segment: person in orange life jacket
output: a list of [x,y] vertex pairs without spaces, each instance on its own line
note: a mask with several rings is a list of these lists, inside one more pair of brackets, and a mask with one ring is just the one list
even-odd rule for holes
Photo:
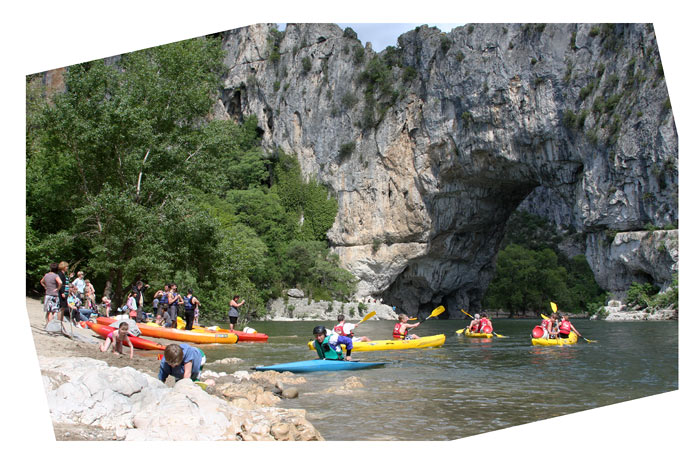
[[468,331],[470,332],[474,332],[475,333],[479,331],[480,327],[480,315],[476,312],[473,319],[470,323],[468,327]]
[[346,355],[345,360],[352,361],[351,354],[353,346],[353,342],[351,338],[331,332],[329,336],[324,326],[316,326],[313,330],[314,339],[313,343],[318,355],[320,359],[331,360],[343,360],[343,353],[341,345],[346,345]]
[[348,323],[345,322],[345,316],[341,314],[338,317],[338,324],[333,328],[333,332],[341,336],[349,337],[355,342],[368,342],[371,340],[365,336],[355,337],[354,330],[360,323],[356,324]]
[[393,339],[416,339],[419,337],[414,334],[408,335],[406,330],[414,328],[420,325],[420,322],[415,324],[407,324],[408,319],[407,315],[403,314],[398,315],[399,322],[395,324],[392,335]]
[[558,337],[565,339],[569,337],[571,331],[575,332],[580,338],[581,335],[576,329],[573,324],[569,321],[568,316],[564,314],[561,319],[561,323],[559,327]]

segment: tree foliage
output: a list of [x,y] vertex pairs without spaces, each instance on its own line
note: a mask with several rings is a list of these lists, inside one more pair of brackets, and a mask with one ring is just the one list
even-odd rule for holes
[[[176,282],[182,292],[192,287],[203,305],[202,315],[223,318],[234,293],[244,296],[251,314],[264,314],[264,301],[289,286],[279,269],[280,257],[294,241],[319,241],[319,251],[303,285],[337,297],[353,287],[353,279],[340,269],[323,241],[336,215],[337,203],[317,181],[303,181],[298,163],[293,156],[265,153],[261,147],[255,116],[240,122],[211,120],[210,112],[217,95],[224,54],[217,38],[200,38],[122,55],[118,60],[99,60],[69,67],[65,75],[65,90],[50,96],[32,76],[27,80],[27,290],[39,290],[38,282],[51,261],[69,260],[72,269],[84,269],[99,291],[109,284],[118,305],[136,279],[152,283],[151,292],[168,282]],[[300,268],[285,260],[290,268]]]

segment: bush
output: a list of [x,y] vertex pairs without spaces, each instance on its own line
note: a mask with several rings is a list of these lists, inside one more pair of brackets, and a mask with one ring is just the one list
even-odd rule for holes
[[355,147],[355,143],[353,142],[349,142],[341,145],[339,152],[340,159],[344,159],[351,156],[354,151]]
[[658,293],[658,288],[649,283],[640,284],[642,283],[633,282],[630,287],[627,293],[627,304],[631,306],[640,306],[644,308],[649,308],[651,301],[650,297]]
[[358,45],[353,48],[353,61],[355,65],[357,65],[361,64],[364,60],[365,55],[365,51],[363,47],[359,45]]
[[310,57],[307,56],[302,59],[302,67],[304,72],[307,73],[311,70],[312,66],[312,65]]
[[346,27],[343,33],[343,37],[348,38],[354,40],[358,40],[358,37],[356,32],[350,27]]

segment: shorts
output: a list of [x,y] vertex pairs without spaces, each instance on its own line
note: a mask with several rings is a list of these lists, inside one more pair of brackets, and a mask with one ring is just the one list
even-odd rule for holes
[[58,312],[59,308],[59,298],[56,296],[45,295],[44,300],[44,311],[46,314],[50,313],[54,313]]
[[237,323],[238,317],[236,316],[229,316],[229,320],[230,324],[234,325],[234,327]]

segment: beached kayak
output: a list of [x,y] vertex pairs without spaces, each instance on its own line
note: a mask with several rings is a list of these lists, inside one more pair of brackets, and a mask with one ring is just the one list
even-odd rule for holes
[[478,338],[492,338],[494,334],[490,333],[478,333],[469,331],[465,328],[466,329],[462,329],[455,331],[459,334],[463,334],[467,337]]
[[[143,335],[150,337],[161,338],[179,341],[203,344],[232,344],[238,342],[238,335],[229,333],[198,332],[175,329],[176,328],[167,328],[155,325],[151,323],[147,324],[139,323],[137,325]],[[96,320],[101,324],[110,324],[115,321],[114,318],[100,317]]]
[[[392,340],[381,340],[366,342],[353,342],[353,352],[358,351],[373,351],[396,350],[437,347],[443,345],[445,341],[445,334],[439,335],[428,336],[415,339],[405,340],[398,339]],[[308,343],[308,347],[314,351],[313,340]],[[346,348],[343,344],[343,349]]]
[[577,344],[578,338],[577,333],[571,332],[568,338],[564,339],[560,338],[554,338],[550,339],[546,338],[532,338],[532,344],[540,346],[552,346],[559,345],[557,346]]
[[[268,335],[254,331],[252,332],[247,332],[246,330],[240,331],[235,330],[231,331],[228,329],[222,328],[218,326],[207,327],[201,326],[193,326],[192,332],[196,332],[223,333],[232,333],[238,335],[238,342],[248,341],[253,342],[264,342],[268,340]],[[184,330],[186,325],[185,321],[178,316],[177,319],[177,329]]]
[[[129,335],[129,338],[134,348],[146,350],[164,350],[165,346],[147,339],[146,339]],[[112,332],[117,329],[107,325],[85,321],[86,325],[94,332],[105,338]],[[124,340],[123,345],[128,345]]]
[[385,365],[388,362],[373,362],[338,360],[323,360],[317,359],[315,360],[309,360],[285,363],[268,366],[259,366],[254,368],[254,370],[263,371],[277,371],[281,372],[286,371],[297,373],[324,371],[338,371],[357,370],[371,368]]

